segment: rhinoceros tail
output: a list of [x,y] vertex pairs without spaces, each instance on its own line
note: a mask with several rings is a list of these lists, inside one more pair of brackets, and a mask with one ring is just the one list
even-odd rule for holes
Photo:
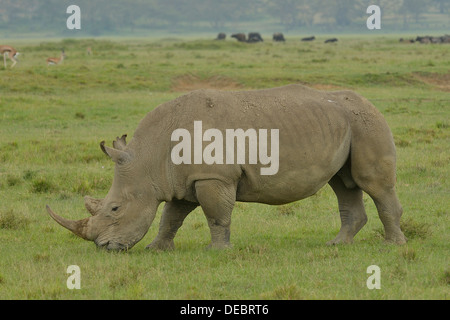
[[357,185],[353,178],[351,174],[351,161],[350,154],[348,159],[342,168],[338,171],[336,175],[341,179],[347,189],[352,189],[358,186]]

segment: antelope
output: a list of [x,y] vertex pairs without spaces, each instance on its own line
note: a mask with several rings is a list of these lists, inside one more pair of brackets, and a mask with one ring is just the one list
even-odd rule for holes
[[47,61],[47,65],[55,65],[59,64],[64,60],[65,56],[64,50],[61,51],[61,56],[58,58],[51,57],[46,60]]
[[18,53],[13,47],[6,45],[0,45],[0,54],[4,55],[3,56],[4,62],[4,67],[6,70],[6,58],[8,57],[13,63],[11,66],[11,68],[13,68],[17,62],[19,60],[16,60],[16,56],[19,55],[19,51]]

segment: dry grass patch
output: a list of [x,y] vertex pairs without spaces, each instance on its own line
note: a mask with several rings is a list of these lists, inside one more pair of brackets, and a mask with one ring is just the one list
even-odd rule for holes
[[183,92],[195,90],[200,89],[207,89],[230,90],[235,90],[243,88],[243,85],[232,79],[228,77],[216,75],[210,77],[204,78],[191,74],[186,74],[181,76],[175,77],[172,82],[171,90],[175,92]]

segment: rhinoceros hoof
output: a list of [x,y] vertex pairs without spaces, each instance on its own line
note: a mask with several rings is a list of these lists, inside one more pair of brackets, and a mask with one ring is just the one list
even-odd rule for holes
[[232,248],[232,244],[230,243],[221,242],[219,243],[213,243],[209,244],[206,248],[208,250],[221,250],[228,249]]
[[385,240],[385,241],[387,244],[391,244],[402,245],[407,243],[407,238],[402,234],[400,235],[388,237]]
[[334,245],[343,244],[349,244],[353,243],[353,239],[348,237],[342,237],[338,235],[335,239],[328,241],[326,244],[330,246]]
[[174,242],[173,240],[169,241],[157,241],[155,240],[150,244],[146,246],[146,249],[157,251],[162,251],[173,250],[175,247]]

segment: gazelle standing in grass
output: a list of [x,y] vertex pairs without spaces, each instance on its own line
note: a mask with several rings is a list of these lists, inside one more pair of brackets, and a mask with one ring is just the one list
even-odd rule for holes
[[16,57],[19,53],[12,47],[7,45],[0,45],[0,54],[4,55],[3,56],[4,62],[4,66],[6,70],[6,58],[8,57],[13,63],[11,66],[11,68],[13,68],[17,62]]
[[58,58],[53,57],[47,58],[47,65],[55,65],[59,64],[64,60],[65,56],[64,48],[63,50],[62,48],[60,57]]

